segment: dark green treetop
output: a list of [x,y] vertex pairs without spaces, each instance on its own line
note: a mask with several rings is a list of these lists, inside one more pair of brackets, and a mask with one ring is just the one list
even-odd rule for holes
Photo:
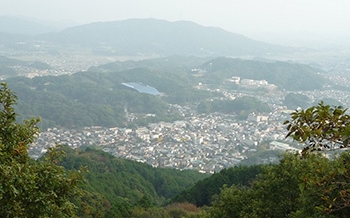
[[67,171],[62,167],[57,165],[60,152],[53,148],[49,151],[47,155],[43,160],[37,161],[31,160],[27,153],[28,146],[32,143],[39,132],[38,126],[39,118],[26,120],[21,123],[17,123],[16,119],[17,115],[13,107],[16,103],[17,98],[15,94],[9,90],[6,83],[1,83],[0,92],[0,217],[75,217],[76,209],[75,205],[70,201],[73,197],[78,196],[80,192],[79,184],[82,179],[81,174],[75,171]]

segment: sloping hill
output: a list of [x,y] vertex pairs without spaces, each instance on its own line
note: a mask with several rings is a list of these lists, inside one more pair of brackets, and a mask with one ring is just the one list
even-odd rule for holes
[[[179,119],[179,114],[168,111],[169,107],[168,103],[171,102],[197,101],[201,99],[205,99],[219,94],[193,88],[193,84],[187,72],[176,69],[172,75],[166,74],[173,68],[163,71],[166,66],[161,66],[163,67],[150,69],[144,68],[137,68],[123,71],[113,68],[108,72],[82,72],[71,75],[36,77],[31,79],[22,77],[14,78],[10,78],[6,80],[19,97],[18,110],[23,117],[35,117],[40,116],[42,119],[42,128],[54,126],[63,126],[71,128],[96,125],[103,126],[121,126],[125,125],[125,107],[127,106],[128,112],[140,114],[156,114],[156,117],[139,117],[138,122],[144,122],[146,118],[148,122],[169,121],[173,121]],[[141,93],[122,85],[122,83],[139,82],[153,87],[166,95],[162,96],[157,96]]]
[[21,18],[17,17],[7,16],[0,16],[0,32],[3,32],[11,34],[19,34],[32,35],[36,35],[51,32],[55,30],[54,28],[40,24],[40,23],[26,19]]
[[289,90],[313,90],[322,89],[326,84],[330,84],[330,81],[326,79],[322,76],[323,71],[317,68],[302,64],[278,61],[274,62],[267,62],[251,60],[244,60],[220,57],[209,61],[199,67],[207,71],[207,73],[202,78],[203,82],[220,84],[226,79],[236,75],[242,79],[265,80],[272,84],[276,84],[279,88]]
[[20,73],[17,69],[21,68],[40,69],[49,69],[52,68],[48,65],[44,63],[39,61],[31,62],[27,62],[20,60],[12,58],[10,58],[0,55],[0,77],[3,78],[14,77],[19,75]]
[[0,76],[1,78],[5,78],[18,76],[22,75],[19,69],[24,68],[36,70],[39,69],[43,70],[46,69],[52,69],[50,68],[52,67],[47,64],[40,61],[28,62],[12,58],[9,58],[5,56],[0,55]]
[[73,150],[68,147],[63,147],[67,155],[60,164],[69,169],[78,169],[83,166],[88,168],[89,173],[86,173],[86,182],[85,189],[91,192],[97,192],[103,195],[112,203],[117,201],[122,198],[131,204],[133,204],[140,200],[143,196],[147,196],[154,204],[160,204],[180,193],[182,191],[193,186],[198,181],[209,176],[195,171],[181,171],[173,169],[166,169],[154,168],[150,165],[134,161],[117,158],[103,151],[88,148],[84,151]]
[[213,175],[198,182],[192,187],[186,190],[175,196],[172,200],[172,202],[189,202],[199,206],[207,205],[207,206],[211,205],[212,200],[214,195],[216,195],[220,193],[221,188],[225,185],[229,187],[233,185],[244,186],[250,186],[252,183],[262,171],[263,165],[254,165],[252,166],[236,166],[231,168],[225,169]]
[[54,42],[67,45],[78,45],[91,48],[97,53],[104,54],[127,55],[153,54],[166,55],[174,54],[189,55],[208,55],[212,56],[223,55],[259,55],[281,51],[285,52],[287,48],[272,45],[256,41],[248,38],[242,35],[232,33],[219,28],[211,27],[205,27],[192,22],[186,21],[169,22],[169,21],[153,19],[131,19],[119,21],[93,23],[80,26],[71,27],[59,32],[42,35],[38,39]]

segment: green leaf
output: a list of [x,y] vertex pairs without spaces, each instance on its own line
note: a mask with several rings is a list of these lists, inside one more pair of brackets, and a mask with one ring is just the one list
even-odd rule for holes
[[298,187],[299,185],[299,190],[302,192],[304,192],[305,188],[305,183],[299,183]]

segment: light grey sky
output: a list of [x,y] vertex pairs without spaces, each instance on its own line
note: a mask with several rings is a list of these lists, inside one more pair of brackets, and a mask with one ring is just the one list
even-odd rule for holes
[[350,0],[344,0],[97,0],[0,0],[0,15],[17,15],[53,21],[74,21],[80,23],[88,23],[98,21],[104,21],[121,20],[131,18],[154,18],[163,19],[171,21],[184,20],[190,20],[205,26],[213,26],[220,27],[231,32],[242,34],[257,39],[269,38],[270,40],[277,37],[296,37],[302,34],[322,37],[325,38],[330,37],[335,40],[346,37],[350,35]]

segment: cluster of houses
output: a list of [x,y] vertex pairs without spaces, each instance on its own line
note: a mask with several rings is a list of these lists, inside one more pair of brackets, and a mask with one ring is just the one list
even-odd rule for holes
[[183,120],[170,123],[163,122],[150,124],[146,127],[140,127],[136,129],[118,128],[119,127],[109,128],[95,126],[86,128],[79,130],[73,130],[53,128],[41,133],[37,141],[30,146],[30,154],[35,158],[46,152],[48,147],[60,144],[66,144],[73,148],[92,146],[98,147],[118,157],[125,158],[147,163],[155,167],[169,167],[183,170],[186,169],[194,169],[204,173],[213,173],[219,171],[224,168],[239,164],[243,160],[249,158],[250,155],[260,149],[260,144],[264,142],[271,142],[269,149],[287,150],[294,149],[286,144],[278,144],[276,141],[280,143],[285,140],[285,130],[280,119],[282,114],[256,115],[252,113],[247,121],[237,121],[234,116],[214,113],[206,115],[194,115]]

